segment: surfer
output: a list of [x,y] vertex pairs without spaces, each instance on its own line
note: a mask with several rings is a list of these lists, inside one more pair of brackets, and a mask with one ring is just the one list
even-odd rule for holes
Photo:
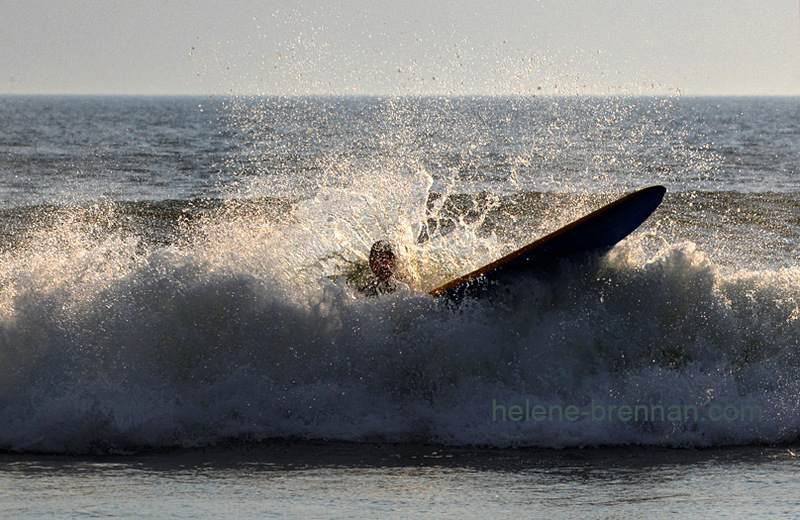
[[389,294],[395,292],[401,284],[395,278],[395,274],[397,266],[397,257],[391,243],[385,240],[379,240],[371,246],[369,257],[369,265],[374,277],[368,284],[361,289],[363,293],[369,296],[377,296],[383,294]]

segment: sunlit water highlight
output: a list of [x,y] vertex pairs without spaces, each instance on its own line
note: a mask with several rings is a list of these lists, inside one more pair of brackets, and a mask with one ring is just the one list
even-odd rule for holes
[[[2,213],[0,272],[0,448],[11,452],[111,454],[235,445],[280,439],[502,448],[564,448],[635,445],[698,448],[797,442],[800,419],[797,167],[800,105],[795,100],[526,98],[268,98],[213,100],[189,99],[3,98],[0,107],[7,125],[0,135]],[[565,261],[552,272],[528,276],[489,299],[455,304],[430,298],[425,291],[516,248],[634,188],[659,183],[669,188],[665,203],[642,229],[605,257],[587,262]],[[346,280],[364,269],[370,243],[384,237],[398,245],[407,292],[376,299],[362,298]],[[592,420],[592,407],[636,406],[693,407],[699,413],[677,420]],[[509,407],[530,403],[587,413],[576,420],[512,420]],[[759,410],[758,420],[711,420],[712,410]],[[356,467],[351,484],[364,477]]]

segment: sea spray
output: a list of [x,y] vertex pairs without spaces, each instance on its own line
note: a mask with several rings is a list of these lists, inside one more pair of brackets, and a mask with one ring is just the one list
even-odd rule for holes
[[[132,142],[91,171],[110,195],[98,196],[90,176],[71,174],[46,157],[19,158],[37,192],[20,203],[20,187],[6,186],[11,202],[4,207],[0,264],[0,447],[5,450],[102,453],[289,439],[419,442],[455,445],[566,447],[604,445],[712,446],[797,440],[798,424],[798,273],[793,178],[778,171],[763,190],[725,190],[710,176],[721,163],[702,132],[695,131],[696,104],[647,100],[347,99],[268,99],[247,100],[252,120],[234,113],[227,134],[195,135],[179,149],[194,159],[187,170]],[[603,258],[561,262],[548,274],[523,276],[490,299],[453,303],[429,297],[426,290],[509,252],[639,185],[667,183],[668,197],[651,220]],[[364,268],[369,244],[382,237],[396,241],[411,291],[379,298],[364,298],[347,281],[349,269]],[[535,421],[493,420],[493,403],[508,407],[527,402],[590,414]],[[699,414],[670,420],[630,420],[622,410],[638,407],[696,408]],[[222,181],[209,192],[197,164],[210,141]],[[705,412],[759,408],[758,420],[713,421]],[[64,201],[53,196],[51,163],[77,186]],[[678,123],[659,108],[688,120],[677,135],[663,130]],[[155,189],[147,180],[162,175],[179,183]],[[618,410],[602,421],[592,421],[593,407]],[[82,151],[75,164],[91,169],[92,153]]]
[[[798,296],[796,270],[723,273],[691,243],[653,245],[646,234],[623,242],[610,256],[587,262],[563,261],[553,274],[524,276],[491,300],[468,300],[458,305],[429,297],[422,290],[374,299],[364,298],[316,257],[327,253],[320,244],[357,251],[363,244],[346,241],[349,221],[337,220],[341,230],[310,249],[302,249],[302,231],[316,229],[314,205],[308,201],[282,222],[214,218],[174,245],[148,245],[110,231],[102,234],[68,222],[31,241],[25,250],[4,257],[1,428],[4,449],[63,452],[138,450],[281,438],[396,441],[499,446],[575,446],[637,443],[676,446],[700,446],[793,440],[798,419],[794,396],[798,395]],[[760,421],[492,421],[492,402],[515,403],[527,399],[549,406],[674,405],[760,406]],[[417,243],[418,218],[409,218],[407,250],[424,266],[426,246],[444,252],[449,239],[459,252],[457,237],[446,234]],[[408,189],[409,201],[425,209],[425,198]],[[405,215],[425,215],[425,211],[397,205]]]

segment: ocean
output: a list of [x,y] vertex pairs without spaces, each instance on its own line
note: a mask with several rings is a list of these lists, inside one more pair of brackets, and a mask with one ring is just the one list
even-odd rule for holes
[[[0,496],[1,517],[484,517],[488,514],[547,518],[795,516],[800,513],[800,205],[800,98],[625,97],[46,97],[0,96]],[[663,204],[642,227],[604,256],[560,261],[545,272],[532,273],[486,298],[455,302],[429,297],[427,291],[506,254],[632,190],[658,184],[668,188]],[[380,238],[395,244],[406,290],[367,299],[353,287],[366,268],[370,245]]]

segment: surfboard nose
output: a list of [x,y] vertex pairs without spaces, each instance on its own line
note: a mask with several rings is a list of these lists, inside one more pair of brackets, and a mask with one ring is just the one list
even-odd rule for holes
[[610,249],[640,226],[656,209],[661,203],[666,193],[666,187],[659,185],[654,185],[631,193],[594,211],[567,225],[485,266],[451,281],[428,292],[434,296],[450,293],[461,296],[464,292],[463,286],[479,279],[483,281],[496,281],[510,273],[525,271],[556,259],[572,255]]

